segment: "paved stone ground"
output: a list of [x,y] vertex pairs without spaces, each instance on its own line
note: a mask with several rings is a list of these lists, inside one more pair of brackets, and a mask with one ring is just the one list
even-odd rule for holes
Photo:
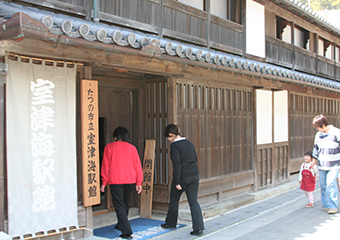
[[[314,194],[314,208],[306,208],[307,200],[302,190],[297,188],[279,195],[251,204],[239,208],[228,212],[219,216],[205,221],[205,234],[195,239],[205,239],[223,240],[234,239],[243,240],[266,239],[270,240],[307,239],[340,239],[340,213],[334,214],[328,214],[321,209],[320,191],[317,183],[317,188]],[[195,237],[189,235],[191,229],[190,224],[184,229],[180,229],[151,239],[194,239]]]
[[[211,218],[205,219],[205,227],[204,234],[198,237],[189,234],[192,230],[191,221],[179,221],[187,226],[150,239],[154,240],[166,239],[177,240],[204,239],[225,240],[231,239],[246,240],[263,239],[278,240],[282,239],[287,240],[292,239],[296,240],[305,239],[324,239],[328,237],[328,239],[340,239],[340,213],[332,214],[328,214],[321,209],[321,204],[319,182],[317,182],[316,190],[314,193],[314,208],[306,208],[307,199],[302,190],[300,190],[297,183],[292,190],[286,191],[274,196],[235,209]],[[154,219],[164,220],[164,216],[153,216]],[[88,240],[92,239],[96,240],[103,239],[95,237],[84,238]]]

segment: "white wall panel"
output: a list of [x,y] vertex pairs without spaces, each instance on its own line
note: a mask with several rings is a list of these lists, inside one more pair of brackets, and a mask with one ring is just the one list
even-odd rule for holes
[[199,9],[202,10],[204,9],[204,0],[180,0],[178,1],[183,3]]
[[278,92],[274,92],[274,142],[283,142],[288,141],[288,92],[286,91],[280,91]]
[[212,14],[222,18],[227,19],[227,1],[225,0],[215,0],[211,1],[211,12]]
[[270,91],[260,90],[256,90],[256,108],[257,140],[257,144],[265,144],[272,143],[272,125],[273,127],[272,118],[272,92]]
[[246,50],[247,54],[249,54],[260,57],[265,57],[265,10],[264,6],[252,0],[247,0],[246,5],[246,42]]

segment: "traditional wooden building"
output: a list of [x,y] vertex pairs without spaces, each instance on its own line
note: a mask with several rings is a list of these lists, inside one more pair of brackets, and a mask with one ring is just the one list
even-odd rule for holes
[[[199,200],[203,207],[222,202],[228,198],[244,192],[257,191],[289,181],[290,174],[298,172],[304,152],[312,148],[315,131],[310,124],[316,114],[324,114],[334,126],[340,126],[340,30],[297,1],[291,0],[119,0],[112,1],[87,0],[18,0],[0,2],[0,159],[0,229],[13,237],[34,237],[57,234],[80,234],[88,236],[93,228],[93,216],[113,211],[108,194],[99,193],[100,158],[105,145],[113,140],[111,136],[115,127],[125,125],[133,135],[131,141],[138,149],[142,159],[146,139],[156,139],[153,206],[153,211],[163,211],[167,209],[172,166],[168,156],[168,144],[161,133],[168,123],[178,123],[184,135],[193,142],[198,153],[200,176]],[[139,200],[136,196],[130,205],[139,208]]]

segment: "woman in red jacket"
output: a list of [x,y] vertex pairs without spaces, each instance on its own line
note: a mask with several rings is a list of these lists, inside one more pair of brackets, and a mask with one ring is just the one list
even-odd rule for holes
[[132,239],[132,231],[131,226],[128,220],[129,202],[129,198],[134,185],[136,185],[136,190],[139,195],[142,190],[143,172],[140,159],[136,147],[127,142],[129,138],[129,132],[125,127],[119,126],[114,130],[113,135],[114,142],[106,145],[104,152],[101,173],[102,181],[101,192],[105,192],[105,187],[107,183],[109,184],[112,196],[112,201],[118,218],[118,222],[115,228],[121,230],[122,234],[119,236],[126,239]]

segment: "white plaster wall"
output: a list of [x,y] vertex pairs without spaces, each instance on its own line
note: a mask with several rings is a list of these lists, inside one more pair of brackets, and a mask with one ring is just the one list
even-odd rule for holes
[[227,19],[227,1],[225,0],[215,0],[211,1],[211,14],[215,15],[222,18]]
[[288,92],[286,91],[280,91],[278,92],[274,92],[274,142],[283,142],[288,141]]
[[199,9],[202,10],[203,10],[203,0],[180,0],[178,1],[183,3]]
[[282,39],[283,41],[288,43],[292,43],[291,32],[291,27],[292,26],[288,25],[284,28],[282,35]]
[[330,46],[326,49],[325,56],[327,58],[332,59],[333,46],[332,45],[328,45]]
[[304,33],[300,30],[295,28],[294,31],[294,36],[295,34],[294,39],[295,43],[293,43],[297,46],[302,47],[300,48],[305,48],[306,46],[304,44]]
[[256,129],[257,135],[257,144],[265,144],[272,143],[272,125],[273,127],[272,118],[272,93],[271,91],[261,90],[256,90],[256,121],[257,125]]
[[265,10],[264,6],[252,0],[247,0],[246,5],[246,50],[247,54],[249,54],[260,57],[265,58]]
[[323,40],[319,39],[318,42],[318,54],[322,56],[324,56],[324,44]]

